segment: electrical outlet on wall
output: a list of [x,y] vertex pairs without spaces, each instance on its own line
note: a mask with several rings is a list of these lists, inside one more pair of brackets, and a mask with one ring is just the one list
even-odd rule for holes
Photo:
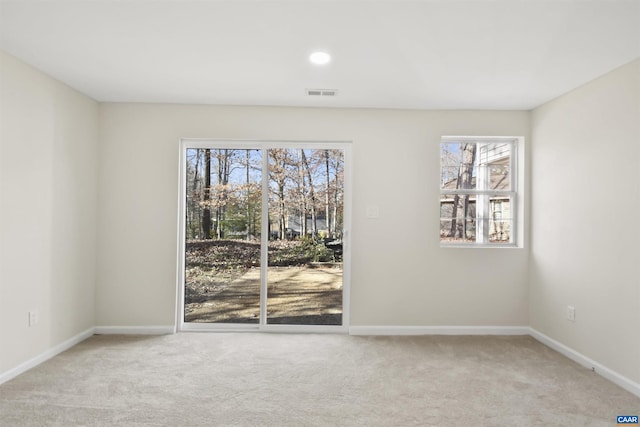
[[370,219],[375,219],[379,218],[380,214],[379,210],[379,206],[375,205],[370,205],[366,207],[366,217]]
[[571,321],[575,322],[575,307],[574,307],[570,305],[568,307],[567,305],[566,316],[569,321]]
[[36,325],[38,323],[39,319],[37,310],[33,310],[29,311],[28,323],[29,327]]

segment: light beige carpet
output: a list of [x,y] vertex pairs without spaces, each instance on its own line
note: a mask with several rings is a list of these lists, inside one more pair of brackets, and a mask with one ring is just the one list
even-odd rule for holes
[[247,333],[184,333],[167,336],[95,336],[0,387],[0,426],[395,426],[427,425],[448,426],[614,426],[617,415],[640,414],[640,399],[528,337],[489,337],[433,336],[407,337],[358,337],[339,335],[290,335]]

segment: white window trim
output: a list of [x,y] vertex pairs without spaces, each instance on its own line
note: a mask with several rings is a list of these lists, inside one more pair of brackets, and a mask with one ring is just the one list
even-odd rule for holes
[[[496,192],[480,190],[445,190],[439,187],[439,195],[448,194],[468,194],[497,195],[509,196],[512,203],[512,225],[511,242],[505,243],[475,242],[471,243],[461,242],[446,242],[440,241],[440,248],[476,248],[480,249],[495,248],[523,248],[524,234],[523,219],[524,205],[523,201],[524,189],[524,137],[520,136],[473,136],[447,135],[441,137],[440,144],[452,143],[469,142],[492,143],[512,143],[510,181],[510,191],[502,191]],[[440,215],[440,205],[438,211]]]

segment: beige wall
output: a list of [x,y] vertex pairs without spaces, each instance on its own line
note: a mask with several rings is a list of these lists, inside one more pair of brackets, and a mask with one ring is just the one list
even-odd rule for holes
[[[173,325],[175,320],[176,286],[178,175],[178,140],[183,137],[204,138],[353,141],[353,192],[351,325],[472,325],[528,326],[527,283],[528,249],[443,249],[439,247],[438,194],[439,143],[441,135],[504,135],[529,137],[529,112],[430,111],[240,107],[125,104],[103,104],[101,108],[101,142],[99,150],[99,195],[97,301],[97,326]],[[366,205],[379,205],[380,219],[366,219]]]
[[[532,228],[530,296],[531,325],[535,329],[640,384],[640,280],[638,275],[640,234],[639,220],[640,202],[640,62],[639,59],[535,110],[532,117],[533,148],[532,153]],[[565,320],[566,305],[573,305],[576,310],[576,323]]]
[[[0,51],[0,216],[1,237],[0,242],[0,374],[94,326],[95,257],[96,237],[95,219],[96,215],[98,103]],[[39,324],[28,327],[28,313],[31,309],[39,312]]]
[[[424,111],[119,104],[99,104],[1,52],[0,133],[0,374],[93,326],[128,326],[173,325],[175,319],[178,155],[178,138],[318,140],[353,140],[352,325],[457,325],[532,326],[537,330],[640,383],[640,284],[636,272],[640,228],[632,226],[640,201],[636,175],[640,167],[640,61],[621,68],[530,113],[481,111]],[[524,249],[441,249],[438,244],[438,143],[441,135],[472,135],[524,135],[527,140],[527,163],[531,162],[532,215],[524,232]],[[380,205],[380,219],[366,219],[366,206]],[[27,327],[27,311],[39,310],[40,324]],[[566,305],[576,306],[576,323],[565,320]]]

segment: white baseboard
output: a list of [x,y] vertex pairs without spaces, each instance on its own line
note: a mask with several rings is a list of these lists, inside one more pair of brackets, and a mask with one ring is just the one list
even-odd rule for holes
[[91,328],[49,349],[37,356],[25,362],[6,372],[0,374],[0,385],[31,369],[53,357],[65,351],[88,338],[94,334],[94,328]]
[[595,361],[576,351],[530,327],[530,335],[535,339],[581,365],[596,372],[603,377],[633,394],[640,397],[640,384],[633,381]]
[[351,326],[349,329],[349,335],[529,335],[529,327],[495,326]]
[[176,333],[174,325],[166,325],[162,326],[98,326],[94,328],[94,334],[101,335],[111,335],[115,334],[126,335],[161,335],[172,334]]

